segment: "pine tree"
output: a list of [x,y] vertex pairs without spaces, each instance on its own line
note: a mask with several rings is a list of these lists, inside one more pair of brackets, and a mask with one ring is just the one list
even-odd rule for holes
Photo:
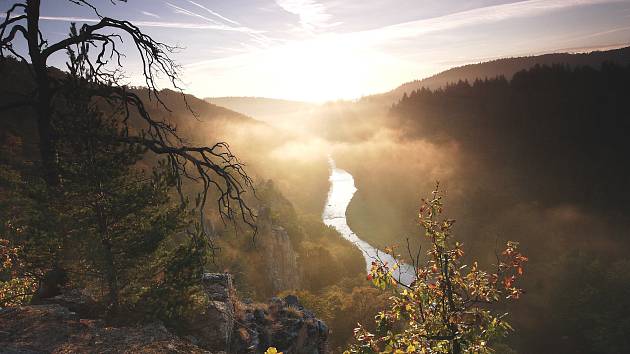
[[[142,159],[146,149],[138,145],[122,144],[115,138],[126,134],[113,119],[106,117],[90,97],[81,97],[79,86],[72,91],[79,93],[67,104],[67,109],[56,127],[63,135],[63,139],[59,139],[59,167],[67,210],[72,227],[67,240],[72,246],[66,248],[67,268],[77,274],[85,274],[83,282],[90,284],[89,278],[101,280],[106,291],[106,303],[110,314],[115,315],[122,301],[131,306],[134,298],[152,281],[151,266],[158,262],[158,253],[162,244],[183,234],[189,214],[184,204],[172,203],[170,193],[175,185],[175,178],[162,162],[158,162],[149,173],[140,169],[138,162]],[[76,80],[77,85],[89,84],[82,80]]]

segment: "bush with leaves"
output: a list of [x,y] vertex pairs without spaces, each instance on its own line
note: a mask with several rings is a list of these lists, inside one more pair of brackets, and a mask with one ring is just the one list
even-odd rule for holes
[[37,283],[35,277],[29,276],[20,272],[23,267],[20,257],[20,248],[13,245],[9,240],[0,238],[0,307],[20,305],[29,301],[35,292]]
[[44,180],[32,172],[32,165],[18,157],[24,154],[23,144],[21,139],[7,132],[0,136],[0,300],[0,306],[20,305],[29,302],[36,294],[37,287],[44,279],[44,274],[59,261],[59,253],[62,243],[61,231],[67,223],[60,211],[66,206],[58,202],[54,192],[47,189]]
[[[491,345],[508,334],[513,329],[506,320],[507,314],[501,314],[495,309],[502,301],[518,299],[523,291],[517,285],[517,280],[523,273],[523,265],[528,259],[518,251],[518,243],[509,241],[505,250],[497,258],[496,269],[490,272],[482,270],[476,261],[470,267],[462,263],[463,252],[462,244],[454,240],[452,232],[454,220],[439,218],[444,209],[441,193],[437,187],[429,200],[424,200],[419,212],[420,224],[430,245],[425,265],[415,264],[416,274],[414,281],[408,285],[400,283],[394,276],[394,270],[400,265],[399,261],[391,266],[376,260],[368,277],[378,288],[385,289],[391,286],[394,293],[390,300],[387,309],[375,316],[377,327],[373,334],[361,325],[354,330],[356,342],[346,353],[492,353]],[[394,255],[394,249],[389,249],[390,254]]]

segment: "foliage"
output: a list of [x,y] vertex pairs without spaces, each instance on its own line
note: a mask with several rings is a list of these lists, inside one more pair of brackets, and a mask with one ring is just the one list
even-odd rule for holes
[[145,320],[160,320],[170,327],[179,330],[185,330],[188,323],[198,315],[205,307],[207,299],[199,281],[202,275],[207,259],[206,255],[207,245],[204,245],[201,237],[191,237],[171,251],[172,245],[162,250],[163,254],[157,257],[158,262],[153,268],[159,271],[158,275],[149,285],[144,287],[135,302],[134,313]]
[[0,239],[0,276],[0,307],[20,305],[29,302],[35,292],[37,284],[34,277],[26,275],[21,273],[22,264],[20,264],[20,248],[12,245],[10,241],[6,239]]
[[[6,15],[0,25],[0,63],[3,70],[5,64],[19,67],[26,75],[22,80],[29,84],[9,87],[0,104],[0,111],[14,113],[16,109],[27,109],[37,131],[38,171],[50,191],[67,197],[68,188],[75,188],[75,197],[92,191],[92,204],[98,223],[97,231],[106,255],[102,263],[109,263],[107,274],[112,305],[116,303],[117,272],[111,272],[127,255],[114,260],[115,250],[111,249],[112,218],[125,217],[106,209],[111,206],[134,208],[134,204],[124,204],[124,195],[108,199],[105,192],[118,190],[102,185],[105,181],[115,183],[117,175],[107,176],[112,166],[119,162],[128,167],[141,160],[150,165],[161,159],[160,172],[154,175],[152,188],[162,189],[155,196],[167,194],[165,188],[179,193],[180,209],[188,208],[187,193],[190,189],[198,194],[196,212],[202,225],[207,221],[204,215],[207,200],[216,197],[216,210],[223,217],[233,220],[239,215],[242,221],[252,227],[255,215],[246,203],[244,194],[251,189],[252,180],[246,173],[242,163],[233,155],[225,141],[209,146],[190,146],[171,121],[155,119],[144,104],[154,98],[162,110],[168,110],[156,85],[158,78],[165,79],[179,91],[179,68],[170,57],[175,48],[155,40],[130,22],[102,16],[91,0],[67,1],[68,6],[83,5],[93,11],[98,20],[93,24],[71,25],[67,36],[52,40],[40,26],[40,0],[7,3]],[[130,43],[141,59],[141,71],[147,85],[148,101],[125,85],[123,67],[126,56],[123,50]],[[94,115],[106,113],[109,121],[100,129],[92,129],[90,134],[78,133],[79,143],[91,139],[94,147],[104,147],[98,154],[88,148],[84,154],[73,145],[75,161],[60,151],[73,143],[64,129],[73,123],[94,128],[104,121],[91,119]],[[147,231],[151,227],[166,227],[165,221],[147,218],[154,210],[135,217],[141,228],[136,236],[149,236],[153,245],[147,248],[148,254],[159,244],[160,230]],[[91,186],[67,185],[67,172],[78,174],[88,171],[99,177]],[[47,59],[66,53],[68,74],[49,68]],[[62,222],[59,228],[49,227],[61,236],[62,244],[72,237]],[[126,190],[137,197],[151,184],[133,183],[136,191]],[[80,212],[72,221],[89,219],[94,217]],[[73,164],[79,159],[85,168],[73,171]],[[85,106],[98,101],[100,108],[91,110]],[[65,271],[55,264],[51,274]],[[29,47],[27,55],[20,51],[17,47]],[[118,229],[118,236],[128,233],[124,230]],[[101,172],[92,167],[103,164]],[[132,181],[140,175],[128,174]],[[189,116],[194,115],[187,103]],[[103,211],[113,212],[103,217]],[[61,285],[53,281],[55,289]],[[165,183],[166,188],[156,186]],[[185,181],[188,189],[182,188]]]
[[[454,240],[452,232],[454,220],[439,218],[443,211],[442,195],[437,187],[430,200],[424,200],[419,212],[420,224],[431,244],[425,265],[416,264],[416,278],[410,285],[400,284],[392,274],[398,263],[391,266],[376,260],[368,277],[378,287],[382,289],[392,286],[394,291],[387,308],[376,316],[377,330],[373,333],[362,326],[355,329],[356,344],[350,348],[349,353],[378,353],[382,352],[413,353],[490,353],[492,342],[506,335],[513,329],[506,319],[507,314],[497,314],[494,307],[504,300],[518,299],[523,292],[517,285],[517,280],[523,273],[523,265],[528,259],[518,252],[518,243],[509,241],[504,251],[497,258],[496,269],[492,272],[483,271],[475,261],[470,267],[462,263],[464,252],[460,243]],[[394,256],[394,250],[390,249],[390,253]]]
[[[292,270],[300,275],[301,280],[300,287],[312,293],[319,293],[329,287],[336,285],[351,289],[344,284],[345,279],[359,277],[365,270],[365,263],[359,250],[351,243],[342,238],[334,229],[323,224],[320,216],[298,212],[291,202],[287,200],[271,181],[266,181],[256,187],[259,205],[269,207],[272,225],[282,227],[287,232],[291,245],[297,256],[298,269]],[[253,244],[250,235],[238,235],[235,230],[227,229],[217,241],[220,251],[215,264],[210,265],[214,271],[228,271],[235,275],[235,284],[240,294],[262,301],[276,295],[271,287],[270,273],[262,271],[265,267],[265,254],[261,251],[265,235],[257,234]]]
[[0,262],[0,306],[19,305],[31,300],[45,272],[59,261],[59,251],[63,242],[60,231],[65,223],[59,211],[64,207],[45,186],[45,182],[36,175],[31,174],[29,164],[19,159],[23,152],[22,140],[8,133],[0,143]]
[[[442,89],[432,90],[424,88],[415,91],[395,105],[391,111],[393,118],[389,121],[411,138],[425,139],[434,142],[454,141],[466,152],[478,160],[491,163],[487,168],[493,170],[506,170],[527,179],[526,187],[515,197],[522,201],[533,200],[551,203],[579,203],[586,206],[606,210],[625,204],[630,194],[630,188],[626,182],[630,176],[630,169],[617,162],[624,159],[630,150],[627,134],[630,127],[630,106],[627,99],[627,85],[630,80],[630,67],[605,63],[598,67],[569,67],[565,65],[537,66],[515,73],[511,80],[501,77],[454,82]],[[571,181],[571,183],[553,183],[557,181]]]
[[156,254],[162,243],[168,238],[183,232],[189,216],[185,208],[172,202],[169,193],[176,186],[175,177],[163,163],[158,163],[149,175],[135,166],[146,150],[142,146],[121,144],[116,138],[123,135],[115,120],[104,116],[77,87],[75,97],[68,103],[64,118],[56,127],[60,134],[58,149],[60,158],[59,167],[63,185],[63,199],[69,206],[64,212],[70,220],[71,226],[66,233],[69,243],[73,245],[76,255],[69,255],[67,267],[77,274],[85,274],[104,281],[102,288],[107,289],[107,301],[111,311],[115,312],[121,299],[129,300],[142,290],[151,274],[150,263],[156,261]]
[[[218,214],[232,220],[239,214],[243,222],[253,227],[254,213],[245,202],[244,193],[251,188],[252,181],[225,142],[219,142],[211,146],[190,146],[169,119],[155,119],[151,114],[152,98],[163,112],[168,110],[155,83],[160,76],[178,89],[178,67],[169,56],[175,48],[156,41],[130,22],[101,16],[90,0],[68,1],[68,5],[86,5],[98,18],[95,24],[71,25],[69,35],[53,41],[40,26],[40,0],[9,3],[0,26],[0,71],[4,73],[16,68],[21,74],[18,85],[1,83],[7,92],[0,97],[0,113],[14,123],[16,134],[34,147],[10,156],[0,155],[0,212],[3,266],[0,270],[0,299],[5,305],[29,300],[37,288],[35,300],[58,295],[63,285],[78,288],[107,305],[108,314],[133,319],[143,316],[175,323],[178,318],[195,312],[190,309],[200,304],[198,282],[212,246],[205,227],[204,205],[209,198],[216,197]],[[138,51],[147,89],[143,95],[122,83],[124,51],[128,43]],[[66,52],[68,73],[48,67],[47,59]],[[191,207],[188,196],[189,189],[197,193],[196,203]],[[182,94],[188,117],[194,115]],[[15,48],[24,46],[29,48],[27,55]],[[136,313],[117,311],[121,306]],[[0,132],[0,144],[8,139]]]
[[558,352],[621,353],[630,352],[630,341],[627,335],[630,330],[630,310],[626,303],[630,293],[630,259],[621,258],[581,251],[569,254],[556,281],[556,286],[550,300],[553,309],[549,329],[560,341],[551,348]]

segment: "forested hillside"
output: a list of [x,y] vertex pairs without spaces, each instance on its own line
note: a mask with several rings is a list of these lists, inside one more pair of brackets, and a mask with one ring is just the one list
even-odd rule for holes
[[390,109],[386,126],[392,137],[371,142],[380,148],[356,161],[358,155],[351,149],[346,149],[347,159],[342,160],[356,178],[359,189],[347,213],[353,230],[377,245],[404,244],[406,238],[414,239],[413,215],[417,212],[418,190],[424,190],[437,179],[446,185],[449,212],[458,220],[455,226],[470,249],[470,257],[481,257],[492,264],[497,242],[509,236],[520,240],[525,251],[530,256],[529,273],[525,280],[528,290],[521,306],[514,310],[515,325],[521,334],[509,345],[520,352],[623,352],[625,340],[617,335],[625,311],[618,297],[629,294],[622,274],[628,273],[625,249],[630,243],[627,230],[630,192],[626,182],[630,173],[625,162],[630,149],[626,137],[630,131],[630,98],[627,88],[630,77],[630,67],[608,64],[597,67],[575,67],[560,64],[551,66],[538,66],[515,73],[511,80],[504,77],[455,82],[442,89],[419,89],[407,95]]
[[630,80],[630,67],[604,63],[601,68],[581,67],[571,68],[565,65],[541,66],[518,72],[509,80],[503,77],[471,81],[459,81],[437,90],[421,89],[404,96],[402,100],[392,108],[390,125],[401,129],[407,139],[424,139],[435,142],[454,141],[466,152],[479,156],[496,169],[512,171],[514,176],[520,179],[527,190],[521,198],[534,198],[545,203],[574,203],[598,210],[627,210],[630,191],[626,182],[630,176],[630,170],[623,162],[630,149],[630,142],[625,138],[630,131],[630,108],[627,84]]
[[[299,292],[301,301],[327,322],[335,333],[328,342],[331,347],[343,347],[350,339],[354,322],[367,321],[376,311],[383,298],[361,311],[351,311],[354,303],[375,299],[373,290],[363,281],[364,263],[359,251],[322,222],[319,215],[326,195],[326,165],[322,163],[307,167],[308,161],[283,160],[273,157],[275,151],[299,137],[225,108],[214,105],[194,97],[169,90],[159,91],[160,102],[146,89],[134,87],[133,91],[141,98],[152,119],[174,125],[186,144],[205,144],[218,141],[229,141],[232,150],[238,153],[255,179],[256,196],[250,195],[246,199],[261,217],[257,221],[258,233],[243,223],[234,224],[221,218],[212,204],[207,208],[206,215],[214,250],[206,265],[202,266],[205,271],[226,272],[233,274],[236,287],[241,297],[263,302],[276,295]],[[156,285],[150,280],[144,279],[141,273],[160,268],[168,255],[176,250],[186,224],[193,225],[195,220],[188,215],[180,221],[171,216],[172,226],[166,222],[161,226],[177,228],[171,235],[138,245],[132,256],[139,260],[130,265],[126,252],[117,259],[120,280],[133,283],[132,289],[121,286],[120,304],[127,312],[127,320],[115,319],[123,323],[159,318],[172,328],[183,328],[173,320],[186,314],[165,314],[166,307],[174,307],[172,300],[186,306],[185,292],[189,284],[182,282],[175,285],[174,294],[164,291],[149,294],[139,288],[142,283],[149,288]],[[3,171],[9,173],[0,180],[1,210],[9,212],[3,218],[19,215],[14,203],[26,192],[16,189],[20,179],[28,176],[30,165],[39,161],[38,136],[35,113],[30,109],[16,107],[0,111],[0,155]],[[11,93],[0,98],[0,105],[10,105],[33,86],[25,66],[9,57],[1,68],[0,90]],[[82,264],[84,253],[100,258],[99,248],[80,237],[67,242],[75,246],[76,255],[71,257],[48,251],[47,256],[56,256],[64,267],[78,273],[85,271]],[[135,155],[125,166],[138,179],[146,178],[145,172],[159,166],[159,159],[149,156],[142,159]],[[66,286],[100,291],[103,279],[100,274],[92,276],[70,276]],[[19,240],[12,241],[21,246],[29,257],[40,257],[44,251],[29,238],[27,247]],[[83,159],[79,142],[64,154],[64,159]],[[132,112],[130,118],[130,129],[139,129],[142,118]],[[112,107],[105,102],[94,101],[104,115],[112,114]],[[64,125],[64,133],[72,131],[76,139],[84,133],[76,127]],[[174,193],[164,186],[162,198],[169,196],[172,204],[176,199]],[[31,265],[30,271],[44,271],[48,263]],[[146,211],[146,215],[129,215],[129,220],[151,216],[158,211]],[[67,227],[76,231],[90,227],[89,222]],[[184,182],[183,189],[194,194],[194,182]],[[11,298],[15,295],[6,283],[1,293]],[[114,179],[104,189],[114,188],[123,179]],[[63,77],[68,74],[50,67],[51,74]],[[104,165],[114,154],[110,153],[98,161]],[[30,291],[14,300],[31,299]],[[209,198],[214,201],[219,195],[211,191]],[[100,307],[89,310],[101,316]],[[283,259],[294,259],[289,268]],[[108,301],[95,295],[96,303]],[[75,180],[75,188],[81,188],[81,180]],[[327,303],[332,297],[337,301],[334,306]],[[43,203],[37,198],[28,203]],[[57,236],[51,236],[48,241],[55,242]],[[305,166],[292,171],[302,162]],[[299,206],[295,208],[291,200],[296,201]],[[292,199],[287,199],[282,193],[287,193]],[[147,305],[137,305],[138,299]],[[145,311],[157,311],[149,316]]]
[[587,66],[598,68],[605,62],[623,65],[630,63],[630,47],[601,51],[596,51],[584,53],[554,53],[539,55],[497,59],[453,68],[424,79],[416,80],[403,84],[385,95],[395,100],[401,99],[403,95],[424,87],[433,90],[445,87],[448,83],[454,83],[460,80],[467,80],[471,82],[477,79],[483,79],[503,76],[509,80],[518,71],[528,69],[536,65],[543,65],[564,64],[572,67]]

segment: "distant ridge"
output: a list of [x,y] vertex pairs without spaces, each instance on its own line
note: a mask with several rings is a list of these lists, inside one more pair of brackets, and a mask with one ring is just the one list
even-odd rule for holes
[[233,111],[264,121],[273,121],[285,115],[308,111],[319,106],[313,103],[279,99],[260,97],[208,97],[203,100],[212,104],[227,108]]
[[209,103],[226,108],[264,122],[277,125],[280,124],[289,124],[297,119],[307,116],[320,105],[314,103],[286,100],[274,98],[258,97],[207,97],[203,99]]
[[518,71],[538,65],[566,64],[572,67],[577,66],[589,66],[598,67],[605,62],[612,62],[623,65],[630,65],[630,46],[622,48],[584,53],[555,53],[532,56],[503,58],[490,61],[456,67],[447,70],[427,78],[406,83],[389,92],[381,95],[395,102],[399,100],[405,93],[409,93],[422,87],[433,89],[437,89],[451,83],[461,80],[473,81],[477,79],[491,78],[502,75],[509,79]]

